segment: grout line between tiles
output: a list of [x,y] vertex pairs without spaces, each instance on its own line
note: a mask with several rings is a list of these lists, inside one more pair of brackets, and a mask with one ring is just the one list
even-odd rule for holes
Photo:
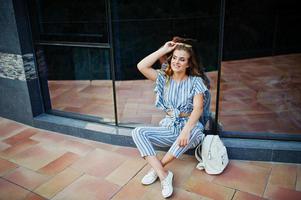
[[62,188],[53,195],[49,200],[51,200],[52,199],[65,189],[71,185],[76,181],[82,177],[82,176],[87,175],[84,171],[82,174],[75,179],[69,184]]
[[[36,195],[46,199],[46,200],[50,200],[49,199],[42,196],[38,194],[33,191],[26,188],[20,185],[9,180],[2,177],[0,177],[0,179],[4,179],[4,180],[17,186],[22,188],[23,189],[30,192],[29,193],[29,194],[32,193]],[[28,193],[26,196],[27,198]]]
[[296,166],[296,171],[295,184],[295,191],[299,191],[297,189],[297,184],[298,180],[299,170],[298,171],[299,166],[297,164]]
[[268,187],[269,182],[270,182],[272,170],[273,170],[274,164],[272,164],[272,166],[269,172],[268,179],[267,177],[267,182],[264,189],[262,196],[264,198],[266,191]]
[[135,176],[131,176],[133,177],[127,181],[126,184],[125,184],[121,187],[120,188],[120,189],[115,192],[110,198],[111,199],[115,197],[129,182],[135,177],[136,177],[137,174],[144,169],[147,164],[146,162],[140,169],[140,170],[137,171],[134,175]]
[[233,200],[235,195],[237,192],[236,188],[235,191],[235,193],[234,191],[232,198],[231,196],[231,200]]

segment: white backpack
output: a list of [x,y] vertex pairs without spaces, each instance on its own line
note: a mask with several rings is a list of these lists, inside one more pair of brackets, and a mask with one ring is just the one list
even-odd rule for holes
[[226,148],[221,140],[218,135],[207,135],[204,139],[202,143],[203,144],[198,145],[195,151],[195,156],[196,158],[199,162],[196,168],[200,170],[204,170],[209,174],[219,174],[223,172],[223,171],[226,167],[229,161]]

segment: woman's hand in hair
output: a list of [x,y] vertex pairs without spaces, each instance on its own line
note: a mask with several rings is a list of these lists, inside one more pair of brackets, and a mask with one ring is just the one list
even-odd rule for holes
[[163,47],[161,47],[161,50],[164,51],[165,55],[166,54],[174,50],[177,44],[178,43],[176,43],[172,41],[169,41],[165,43]]

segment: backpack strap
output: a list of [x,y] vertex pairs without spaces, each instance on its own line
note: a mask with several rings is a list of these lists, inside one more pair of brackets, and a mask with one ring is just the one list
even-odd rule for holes
[[205,168],[205,164],[201,157],[201,151],[202,147],[200,143],[196,148],[195,151],[195,156],[196,158],[199,162],[196,167],[196,168],[200,170],[204,170]]
[[203,113],[199,120],[204,126],[205,127],[207,122],[209,119],[211,115],[210,107],[211,103],[211,95],[209,91],[210,90],[206,90],[203,96],[204,97],[203,112]]
[[[208,120],[210,119],[211,115],[210,107],[211,103],[211,95],[209,91],[209,88],[207,88],[207,89],[203,94],[203,112],[200,118],[199,117],[199,122],[203,124],[204,128],[205,127]],[[193,81],[193,89],[195,86],[197,77],[195,77]],[[205,80],[202,78],[201,78],[203,82],[207,80]],[[209,80],[207,76],[205,76],[208,80]]]

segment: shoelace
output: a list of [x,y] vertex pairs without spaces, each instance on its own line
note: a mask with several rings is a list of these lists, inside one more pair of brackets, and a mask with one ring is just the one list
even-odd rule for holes
[[162,182],[161,187],[163,188],[168,186],[169,184],[165,182]]
[[161,183],[161,187],[163,188],[169,185],[167,180],[165,180],[169,177],[167,176]]

